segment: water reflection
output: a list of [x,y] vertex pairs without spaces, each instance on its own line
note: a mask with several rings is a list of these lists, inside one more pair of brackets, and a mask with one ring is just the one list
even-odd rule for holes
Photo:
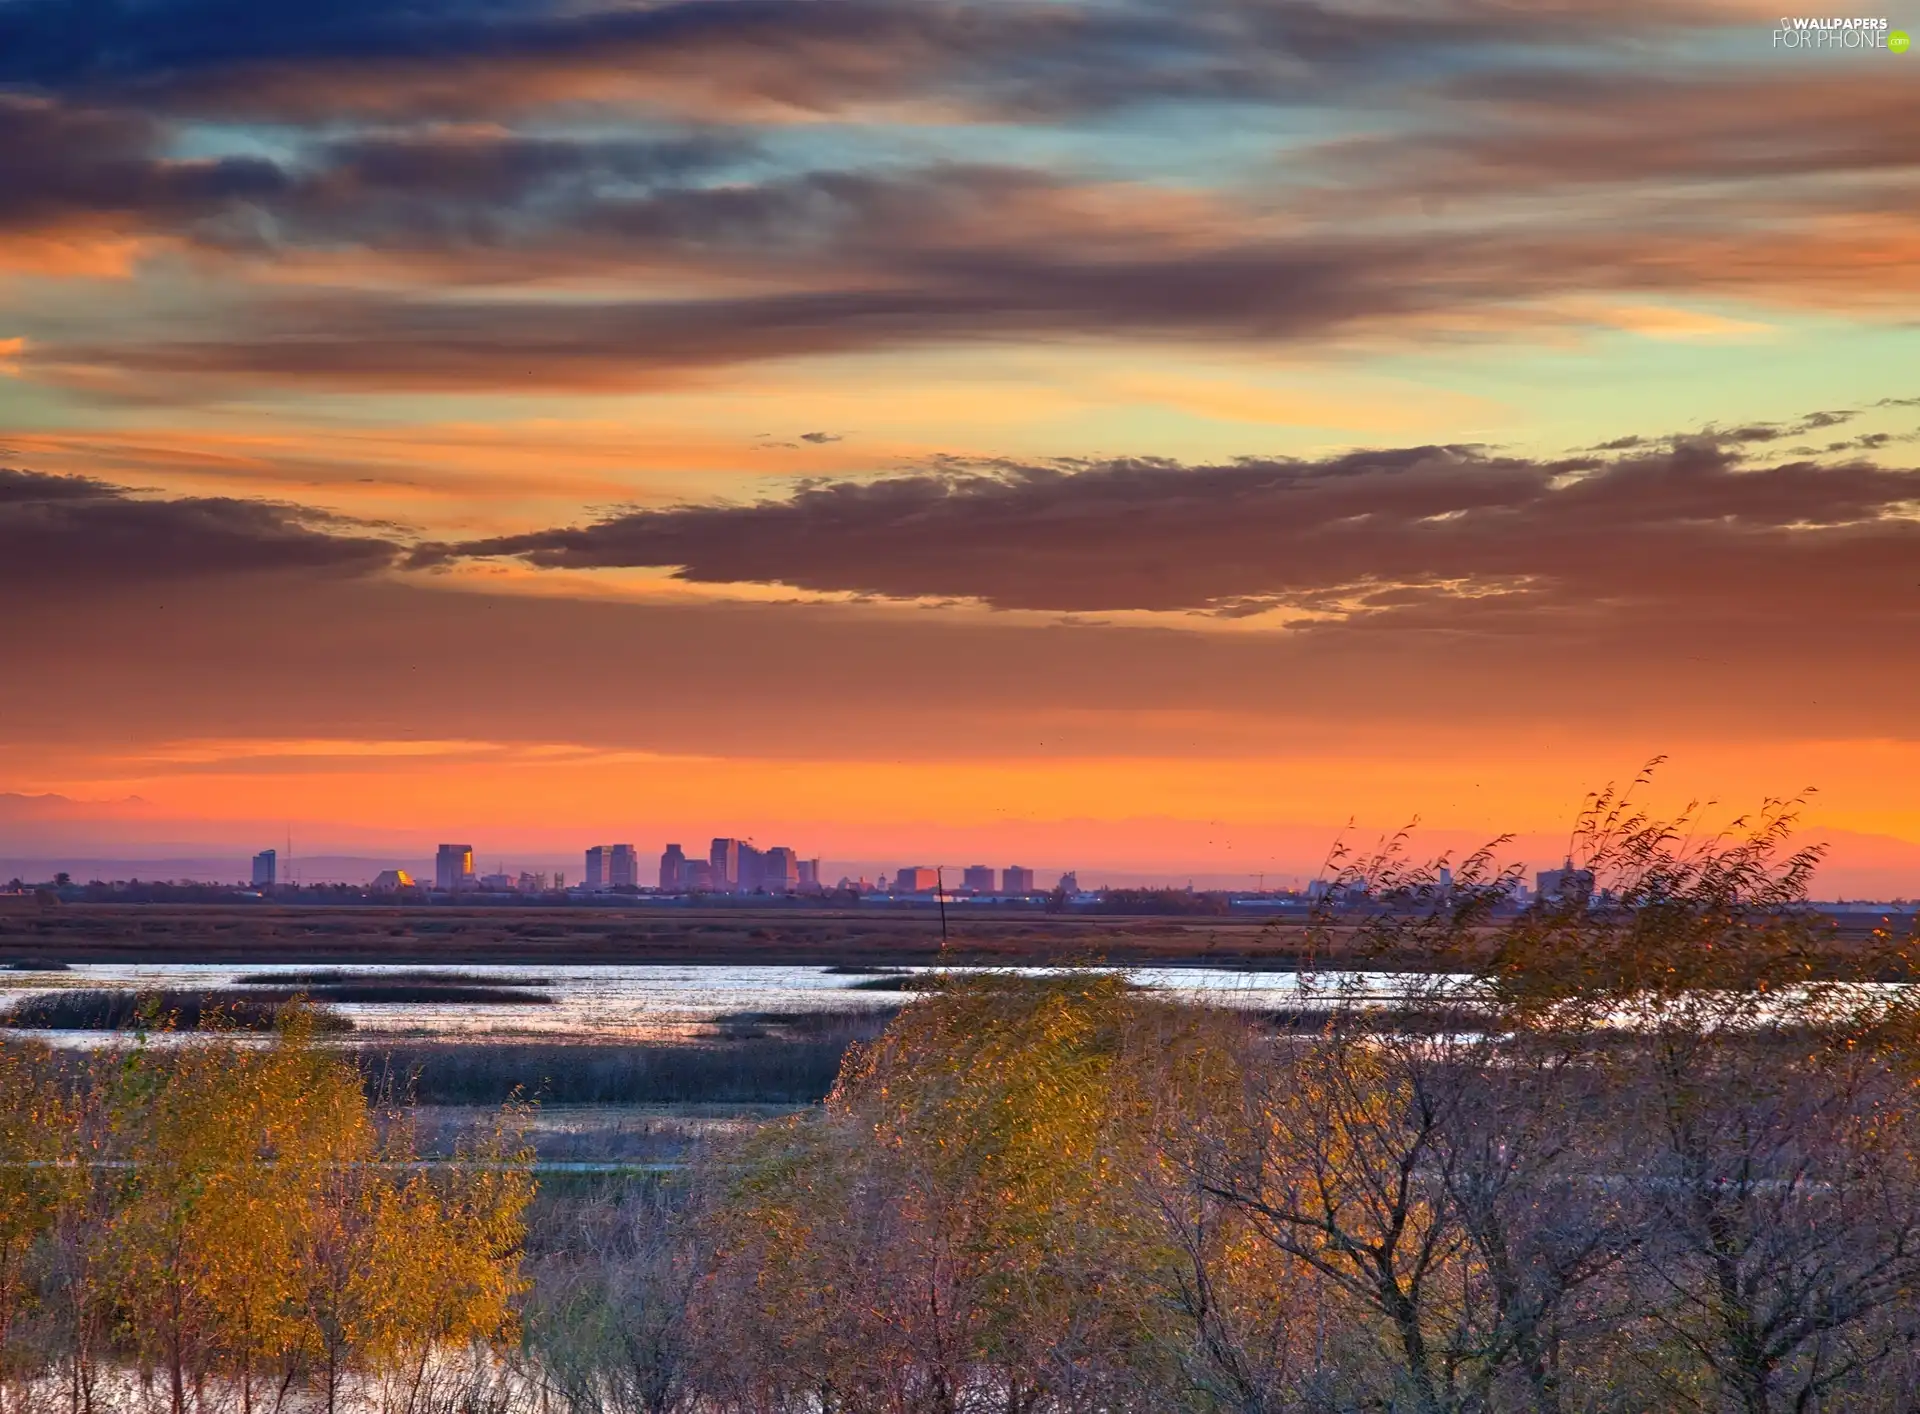
[[[45,988],[127,989],[284,988],[323,971],[369,981],[431,977],[539,989],[543,1002],[482,1004],[425,999],[394,1003],[329,1002],[355,1025],[354,1036],[638,1040],[690,1038],[706,1034],[715,1020],[733,1013],[876,1009],[898,1006],[910,993],[871,989],[874,977],[822,966],[736,965],[361,965],[160,963],[156,964],[80,964],[59,973],[3,975],[0,1006]],[[1313,974],[1200,967],[1115,968],[1144,988],[1228,1006],[1291,1007],[1333,999],[1391,1002],[1437,980],[1390,973],[1324,972]],[[952,968],[956,974],[999,971],[1042,976],[1059,968]],[[105,1034],[66,1032],[57,1039],[73,1042]],[[930,973],[938,968],[886,969],[899,974]],[[49,1039],[57,1033],[16,1031]]]

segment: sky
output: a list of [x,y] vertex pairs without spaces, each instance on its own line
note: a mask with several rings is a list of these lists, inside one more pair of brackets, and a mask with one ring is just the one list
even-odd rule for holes
[[1417,821],[1422,848],[1457,852],[1503,834],[1515,858],[1554,863],[1584,795],[1663,757],[1648,802],[1720,820],[1803,795],[1806,838],[1830,843],[1825,893],[1920,897],[1920,55],[1885,43],[1914,13],[1841,6],[1863,43],[1785,47],[1773,10],[1692,0],[732,0],[615,4],[594,0],[0,0],[0,583],[11,639],[0,677],[0,854],[20,858],[256,848],[295,832],[310,850],[415,856],[437,839],[471,842],[487,862],[733,834],[839,860],[1063,866],[1114,878],[1310,876],[1336,838],[1364,841]]

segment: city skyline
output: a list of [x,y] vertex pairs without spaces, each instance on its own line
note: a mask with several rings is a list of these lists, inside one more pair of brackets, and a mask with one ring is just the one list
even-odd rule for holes
[[[775,897],[853,892],[929,898],[941,888],[950,896],[1041,897],[1060,888],[1070,892],[1138,888],[1236,894],[1291,894],[1309,897],[1347,863],[1389,842],[1348,839],[1311,870],[1241,873],[1092,867],[1044,862],[1036,866],[899,862],[937,855],[894,851],[887,861],[801,857],[779,845],[760,852],[736,837],[715,837],[706,858],[688,857],[680,844],[668,842],[651,877],[646,848],[629,843],[590,846],[571,857],[585,866],[568,870],[564,856],[494,851],[490,866],[477,862],[488,856],[466,844],[440,845],[421,871],[400,856],[322,856],[304,861],[302,870],[281,873],[291,861],[272,848],[225,862],[206,857],[111,862],[51,859],[0,859],[0,881],[10,875],[29,885],[65,872],[76,883],[194,883],[267,889],[309,886],[416,888],[446,895],[500,893],[617,896],[623,894],[722,894]],[[1569,852],[1556,862],[1550,853],[1534,859],[1509,849],[1492,853],[1494,871],[1508,874],[1520,898],[1593,894],[1597,878]],[[1818,885],[1811,896],[1830,902],[1920,902],[1920,887],[1875,890]],[[1403,849],[1402,858],[1432,865],[1441,888],[1451,888],[1460,854],[1427,855]],[[732,847],[731,878],[715,862],[724,847]],[[767,866],[770,858],[787,866],[780,873]]]
[[[965,872],[985,859],[1026,858],[1042,890],[1063,871],[1083,872],[1091,885],[1121,887],[1194,887],[1215,891],[1301,889],[1334,871],[1333,853],[1365,854],[1386,844],[1386,834],[1354,829],[1297,837],[1295,850],[1249,860],[1243,870],[1230,859],[1110,858],[1087,837],[1078,850],[1056,854],[1031,852],[1018,837],[965,838],[952,850],[925,847],[934,830],[866,850],[821,852],[808,858],[829,887],[843,877],[873,880],[907,866],[944,867],[950,889],[965,888]],[[263,856],[273,855],[276,882],[366,884],[380,872],[402,867],[428,886],[439,882],[438,846],[421,840],[387,846],[256,851],[243,842],[202,850],[189,846],[116,852],[6,848],[0,835],[0,877],[44,878],[61,871],[86,879],[246,881]],[[616,846],[567,844],[520,847],[475,837],[470,879],[505,878],[518,888],[523,874],[589,888],[584,860],[595,849]],[[1828,898],[1891,899],[1920,897],[1920,857],[1911,866],[1861,870],[1823,865],[1814,876],[1816,895]],[[1493,854],[1503,867],[1514,867],[1530,882],[1565,863],[1570,841],[1564,833],[1517,836]],[[1467,834],[1416,827],[1406,835],[1408,853],[1421,859],[1459,859],[1491,841]],[[609,832],[636,836],[632,866],[641,889],[654,886],[659,853],[638,830]],[[997,877],[1008,867],[1004,862],[988,865]]]

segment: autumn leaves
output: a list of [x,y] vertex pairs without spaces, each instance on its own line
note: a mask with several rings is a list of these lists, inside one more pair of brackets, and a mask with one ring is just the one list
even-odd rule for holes
[[175,1413],[204,1405],[209,1385],[243,1412],[279,1407],[292,1392],[311,1393],[333,1409],[347,1381],[421,1381],[438,1354],[511,1331],[522,1223],[532,1184],[503,1130],[448,1165],[416,1164],[406,1126],[369,1108],[357,1067],[313,1043],[307,1021],[295,1010],[272,1045],[248,1046],[220,1040],[77,1057],[13,1046],[0,1053],[0,1325],[15,1380],[59,1381],[74,1408],[94,1408],[101,1387],[133,1378]]

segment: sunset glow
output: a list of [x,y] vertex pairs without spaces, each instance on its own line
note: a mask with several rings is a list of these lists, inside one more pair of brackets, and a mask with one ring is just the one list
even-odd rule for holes
[[1310,876],[1333,841],[1419,826],[1436,851],[1513,833],[1513,858],[1555,855],[1584,795],[1665,755],[1653,793],[1720,819],[1805,790],[1808,834],[1833,845],[1824,894],[1920,894],[1920,388],[1919,59],[1883,51],[1783,55],[1752,6],[1368,6],[725,4],[150,5],[106,19],[55,0],[0,3],[0,575],[15,633],[0,687],[0,861],[240,854],[296,832],[314,852],[404,854],[471,837],[485,859],[569,855],[596,839],[802,836],[829,860],[1023,858],[1119,878]]

